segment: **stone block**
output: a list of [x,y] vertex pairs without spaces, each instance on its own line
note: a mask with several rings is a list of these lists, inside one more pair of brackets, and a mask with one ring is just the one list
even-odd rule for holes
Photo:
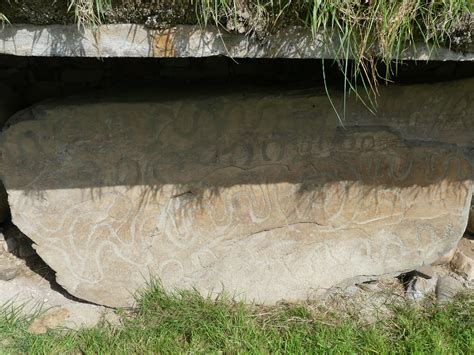
[[170,94],[129,93],[102,98],[79,98],[38,105],[14,118],[2,138],[2,174],[10,199],[13,221],[36,245],[37,252],[56,272],[58,282],[76,297],[107,306],[127,306],[133,303],[133,293],[144,285],[149,277],[158,277],[166,288],[195,288],[204,293],[216,294],[224,290],[237,297],[267,303],[308,299],[319,291],[363,277],[400,273],[433,262],[457,244],[465,229],[472,192],[471,168],[462,151],[452,144],[407,140],[391,128],[360,126],[341,128],[326,97],[297,92],[291,93],[237,94],[215,93],[190,94],[183,90],[178,97]]

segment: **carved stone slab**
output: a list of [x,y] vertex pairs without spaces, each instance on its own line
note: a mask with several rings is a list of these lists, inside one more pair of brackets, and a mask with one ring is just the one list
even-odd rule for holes
[[408,270],[433,261],[454,247],[466,228],[472,186],[470,165],[456,146],[431,142],[406,141],[395,132],[383,127],[340,127],[325,97],[293,93],[282,95],[269,93],[265,95],[181,95],[182,100],[158,94],[155,98],[143,95],[62,101],[37,106],[18,115],[2,135],[3,179],[8,191],[14,223],[37,244],[37,252],[57,273],[57,279],[71,294],[89,301],[110,306],[130,306],[135,291],[151,276],[160,278],[166,287],[195,287],[204,293],[226,291],[236,296],[260,302],[305,299],[326,288],[352,280]]

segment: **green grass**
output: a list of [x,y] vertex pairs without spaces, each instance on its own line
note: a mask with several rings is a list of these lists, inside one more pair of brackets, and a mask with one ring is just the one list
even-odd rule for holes
[[90,26],[97,26],[102,22],[102,18],[106,10],[110,8],[112,0],[69,0],[68,11],[74,11],[76,21],[79,27]]
[[40,335],[29,334],[27,330],[30,320],[4,310],[0,315],[0,344],[2,353],[48,354],[53,353],[113,354],[140,353],[317,353],[393,353],[466,354],[474,352],[474,294],[465,295],[448,304],[441,306],[429,303],[418,306],[406,304],[394,307],[392,315],[369,324],[354,315],[310,305],[284,305],[270,307],[246,305],[223,298],[212,300],[191,291],[165,293],[158,283],[152,283],[146,292],[140,295],[135,309],[121,312],[122,326],[114,326],[104,323],[92,329],[66,332],[53,331]]
[[4,26],[5,24],[9,23],[9,20],[8,19],[4,14],[0,13],[0,26],[1,26],[0,28]]

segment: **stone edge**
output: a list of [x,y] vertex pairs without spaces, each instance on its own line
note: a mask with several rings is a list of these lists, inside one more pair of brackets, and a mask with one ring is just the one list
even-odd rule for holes
[[[102,25],[94,31],[81,29],[74,25],[54,25],[40,26],[24,24],[13,24],[0,28],[0,53],[21,56],[94,57],[143,57],[166,58],[202,57],[225,56],[235,58],[300,58],[333,59],[338,56],[334,48],[337,48],[337,40],[333,40],[331,45],[325,44],[321,35],[313,37],[310,32],[300,27],[291,27],[278,31],[262,41],[242,34],[227,33],[213,26],[202,27],[198,26],[181,25],[165,30],[153,30],[137,24],[124,24]],[[456,52],[446,48],[440,48],[431,52],[425,45],[421,44],[404,52],[400,59],[407,60],[474,61],[474,48],[471,47],[467,53]]]

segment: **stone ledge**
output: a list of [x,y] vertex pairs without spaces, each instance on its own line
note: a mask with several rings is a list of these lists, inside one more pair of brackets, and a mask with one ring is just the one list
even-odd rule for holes
[[[333,59],[337,56],[334,50],[324,45],[321,36],[314,38],[308,31],[298,27],[287,28],[268,37],[264,42],[242,35],[223,32],[215,27],[186,26],[182,25],[163,31],[151,30],[142,25],[128,24],[103,25],[95,33],[89,30],[81,31],[74,25],[55,25],[41,26],[16,24],[5,26],[0,32],[0,53],[21,56],[95,57],[148,57],[165,58],[225,56],[236,58],[300,58]],[[474,48],[470,48],[468,53],[457,52],[444,48],[432,52],[424,45],[418,45],[416,51],[406,50],[400,59],[409,60],[474,61]]]

